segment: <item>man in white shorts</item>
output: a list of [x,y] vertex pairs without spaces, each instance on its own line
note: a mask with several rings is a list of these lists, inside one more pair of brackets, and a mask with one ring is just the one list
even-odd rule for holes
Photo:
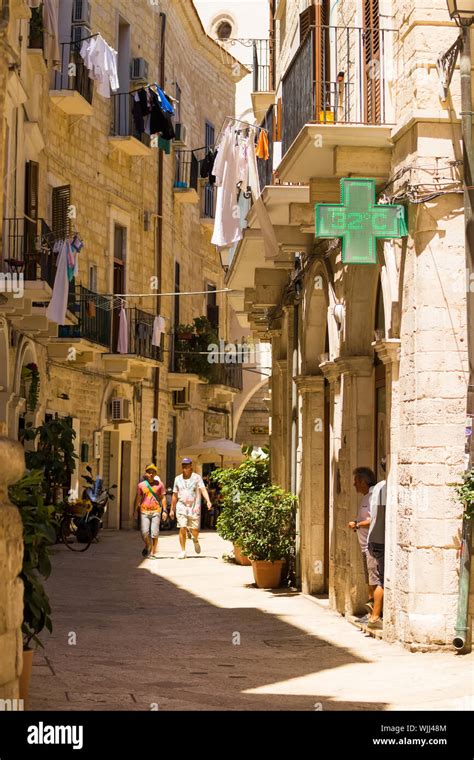
[[205,497],[209,511],[212,507],[209,495],[201,476],[193,471],[191,459],[186,458],[182,460],[182,475],[177,476],[174,481],[173,494],[169,518],[174,519],[175,509],[177,518],[177,525],[179,529],[179,539],[181,548],[180,559],[186,558],[186,542],[188,531],[190,530],[196,554],[200,554],[201,550],[199,542],[200,513],[201,505],[201,494]]

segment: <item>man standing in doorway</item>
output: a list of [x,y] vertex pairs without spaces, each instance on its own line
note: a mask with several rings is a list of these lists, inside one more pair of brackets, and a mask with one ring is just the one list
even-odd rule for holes
[[204,497],[209,511],[212,507],[209,495],[201,476],[193,472],[192,459],[186,458],[182,460],[182,474],[175,478],[170,516],[173,520],[176,507],[177,524],[179,529],[179,538],[181,549],[179,559],[186,559],[186,542],[188,530],[190,530],[196,554],[200,554],[201,550],[199,542],[200,513],[201,505],[201,493]]
[[144,480],[139,483],[136,496],[134,510],[134,516],[135,520],[140,507],[141,521],[141,532],[145,545],[142,554],[145,557],[151,556],[153,558],[157,558],[159,532],[161,520],[161,512],[167,515],[166,490],[163,484],[157,475],[157,469],[155,465],[151,464],[146,467],[146,472]]
[[353,484],[357,492],[363,495],[359,506],[357,518],[348,523],[348,527],[357,532],[363,561],[365,579],[368,586],[368,599],[367,606],[372,613],[374,602],[374,586],[370,585],[367,560],[368,544],[368,537],[370,522],[370,508],[371,494],[376,482],[376,477],[374,473],[370,468],[364,467],[358,467],[353,471],[354,479]]
[[[368,547],[367,560],[369,576],[369,582],[374,588],[374,605],[366,627],[371,630],[381,630],[383,626],[382,620],[383,608],[384,584],[385,527],[386,499],[386,480],[384,479],[377,483],[372,492],[370,506],[371,520],[368,535]],[[386,460],[382,459],[380,464],[385,473]]]

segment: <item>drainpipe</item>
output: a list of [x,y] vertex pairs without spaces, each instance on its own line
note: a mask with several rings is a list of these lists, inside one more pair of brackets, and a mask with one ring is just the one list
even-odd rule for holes
[[[159,289],[162,290],[162,262],[163,240],[163,181],[164,155],[162,150],[158,148],[158,190],[156,223],[157,227],[156,256],[156,274],[158,278]],[[161,32],[160,41],[161,45],[160,56],[160,85],[163,90],[165,87],[165,53],[166,13],[160,12],[161,26]],[[154,394],[154,407],[153,416],[156,421],[159,417],[159,398],[160,376],[160,369],[156,367],[155,371]],[[153,430],[152,457],[153,462],[157,463],[158,451],[158,429]],[[159,315],[161,311],[161,297],[156,298],[156,314]],[[158,424],[154,426],[158,428]]]
[[[473,116],[471,86],[471,58],[470,35],[471,27],[464,25],[461,29],[462,40],[460,54],[461,102],[464,176],[465,245],[466,253],[466,267],[469,275],[474,271],[474,221],[473,212],[474,204],[473,179],[472,174],[474,163],[473,150],[472,120]],[[465,650],[469,637],[468,631],[470,580],[470,567],[472,536],[471,520],[463,519],[457,617],[453,646],[459,651]],[[469,382],[467,398],[467,417],[472,419],[474,415],[473,403],[474,399],[474,309],[473,296],[467,288],[467,335],[469,366]],[[469,468],[472,468],[472,443],[469,439]]]

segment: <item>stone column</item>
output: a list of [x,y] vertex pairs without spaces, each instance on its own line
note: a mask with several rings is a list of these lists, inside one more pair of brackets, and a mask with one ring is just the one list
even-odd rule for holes
[[25,469],[24,460],[24,453],[21,445],[5,438],[0,438],[0,569],[1,573],[0,596],[0,699],[17,699],[19,695],[19,678],[22,667],[22,638],[21,627],[23,619],[23,585],[18,576],[21,571],[23,558],[23,530],[21,517],[17,508],[11,505],[8,498],[8,486],[21,478]]
[[383,635],[386,640],[392,641],[396,640],[396,599],[397,595],[396,584],[397,571],[396,562],[398,499],[398,459],[397,454],[399,446],[399,388],[398,384],[399,374],[400,349],[401,343],[400,339],[382,339],[371,344],[384,364],[386,372],[386,413],[388,424],[387,455],[387,493],[385,543],[384,631]]
[[335,507],[341,488],[341,482],[339,468],[339,452],[341,445],[342,418],[341,413],[341,384],[340,369],[333,360],[321,363],[320,368],[330,385],[330,400],[329,409],[330,419],[329,462],[329,471],[326,475],[329,479],[329,579],[328,583],[329,601],[331,608],[344,612],[344,596],[343,571],[338,561],[339,545],[336,540],[336,511]]
[[274,360],[275,373],[272,377],[272,409],[277,412],[276,419],[272,419],[272,442],[274,439],[274,445],[272,445],[272,478],[276,484],[288,490],[288,459],[286,454],[287,450],[288,432],[287,420],[288,414],[288,399],[287,395],[288,375],[288,363],[286,359]]
[[302,454],[302,479],[298,495],[301,518],[300,526],[301,532],[301,571],[302,589],[304,593],[324,593],[324,488],[326,474],[324,470],[324,375],[298,376],[296,382],[302,405],[302,428],[301,432]]

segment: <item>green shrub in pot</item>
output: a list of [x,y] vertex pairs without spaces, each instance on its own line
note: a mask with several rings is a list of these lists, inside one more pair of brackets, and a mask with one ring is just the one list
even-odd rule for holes
[[247,496],[244,504],[240,506],[238,515],[240,522],[240,531],[239,544],[244,554],[252,560],[274,561],[290,559],[295,553],[295,531],[296,496],[276,486],[268,486],[255,493]]
[[235,468],[226,468],[213,471],[212,478],[218,485],[222,494],[222,509],[216,525],[217,531],[221,537],[240,545],[240,538],[247,516],[245,510],[247,500],[261,490],[269,486],[270,482],[269,463],[269,458],[253,458],[249,456],[242,464]]

